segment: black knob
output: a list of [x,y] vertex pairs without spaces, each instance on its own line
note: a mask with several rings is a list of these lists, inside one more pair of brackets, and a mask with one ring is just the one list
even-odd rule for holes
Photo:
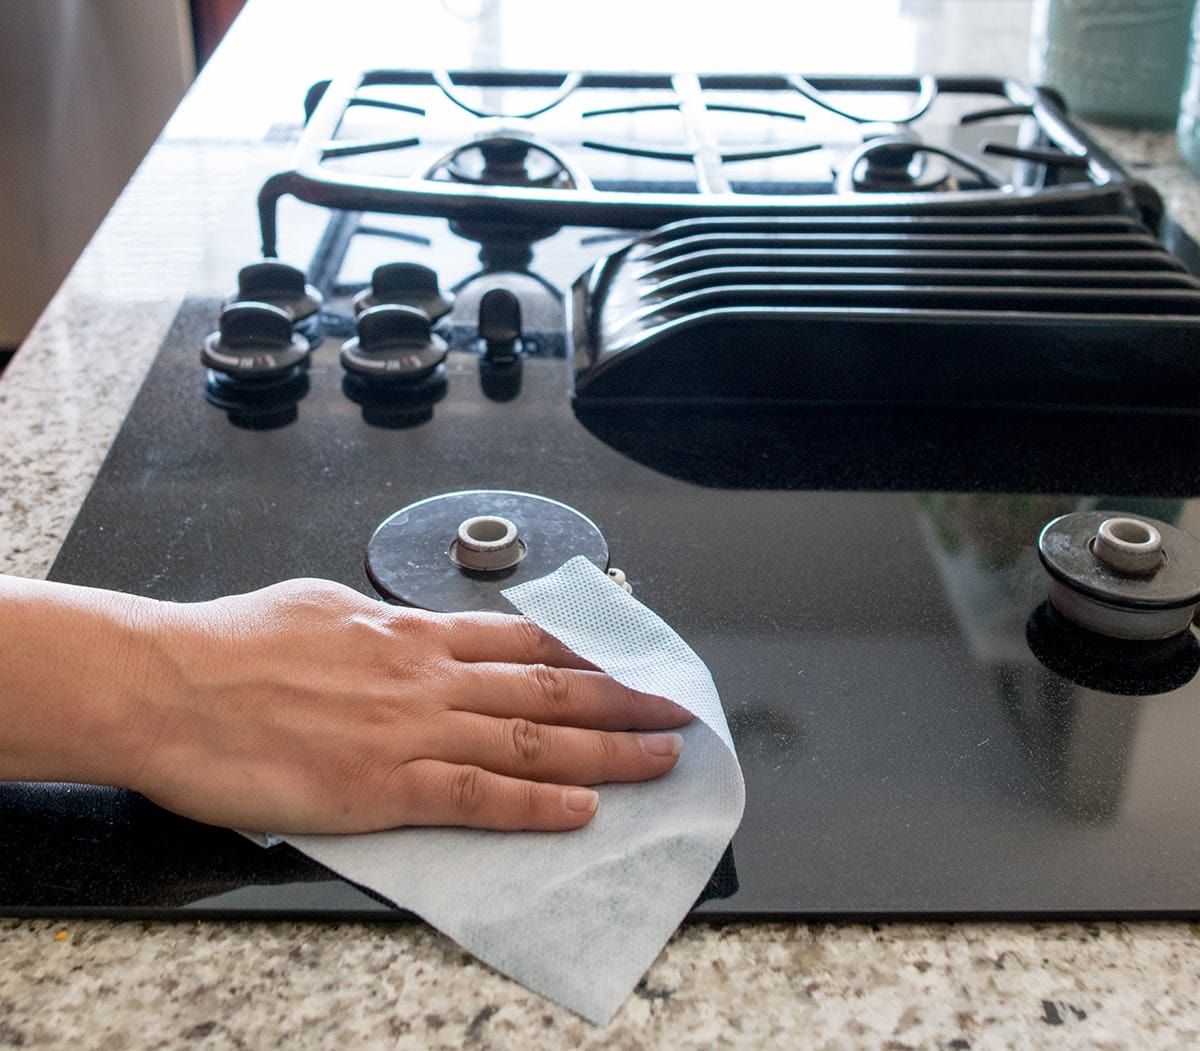
[[432,323],[449,313],[453,304],[453,296],[440,290],[436,272],[424,265],[408,262],[398,262],[379,266],[373,272],[371,286],[359,294],[354,301],[355,310],[360,312],[382,304],[395,304],[413,307],[426,315]]
[[366,380],[391,384],[416,382],[426,379],[441,365],[447,354],[447,343],[430,331],[430,319],[417,308],[396,304],[386,304],[366,309],[357,319],[358,336],[344,343],[340,354],[343,367]]
[[236,302],[222,309],[218,330],[206,339],[201,354],[203,364],[228,376],[246,380],[266,379],[279,376],[305,363],[311,351],[307,339],[293,331],[291,318],[283,309],[264,302]]
[[227,306],[239,301],[251,301],[267,303],[280,308],[287,314],[293,323],[305,320],[318,312],[322,303],[322,297],[315,287],[307,284],[304,273],[296,267],[274,260],[266,260],[245,266],[239,271],[237,293],[227,301]]
[[494,364],[508,363],[515,360],[520,349],[521,333],[521,313],[520,304],[515,294],[504,288],[494,288],[485,293],[480,302],[478,328],[478,334],[484,345],[484,360]]

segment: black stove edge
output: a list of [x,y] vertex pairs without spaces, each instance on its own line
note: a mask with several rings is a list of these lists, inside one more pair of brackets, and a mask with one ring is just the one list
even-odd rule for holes
[[[707,924],[718,926],[780,922],[792,924],[832,925],[869,925],[915,923],[964,924],[1004,923],[1025,924],[1132,922],[1200,922],[1200,910],[1088,910],[1072,909],[1014,912],[978,910],[897,911],[865,909],[861,911],[763,911],[759,912],[710,910],[701,908],[686,915],[682,925]],[[316,922],[332,924],[355,922],[406,925],[426,921],[408,910],[382,907],[378,910],[317,910],[289,909],[283,916],[278,909],[239,910],[231,909],[119,909],[99,907],[48,908],[34,907],[14,909],[0,908],[0,916],[25,920],[107,919],[116,922],[168,921],[175,922],[211,921],[230,922]]]

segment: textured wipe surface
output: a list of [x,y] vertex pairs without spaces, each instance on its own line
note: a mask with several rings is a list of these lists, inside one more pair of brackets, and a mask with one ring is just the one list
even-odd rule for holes
[[734,747],[711,675],[701,660],[663,620],[618,586],[583,558],[573,558],[555,573],[502,592],[514,606],[576,653],[584,656],[623,684],[648,693],[665,695],[688,709],[718,734],[733,753]]
[[504,592],[514,606],[570,648],[630,687],[668,697],[698,716],[683,730],[684,748],[676,769],[656,782],[600,786],[600,809],[588,827],[571,833],[501,833],[456,829],[406,829],[356,836],[288,836],[286,841],[341,875],[422,916],[484,962],[597,1024],[609,1021],[697,899],[741,820],[745,788],[715,687],[705,665],[665,623],[586,560],[577,557],[552,574]]

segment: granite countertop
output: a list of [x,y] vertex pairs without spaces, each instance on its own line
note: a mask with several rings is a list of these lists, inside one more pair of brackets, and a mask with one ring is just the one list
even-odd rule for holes
[[[1200,925],[1184,923],[980,923],[687,925],[677,933],[609,1027],[596,1029],[477,963],[423,925],[0,919],[0,1047],[288,1046],[503,1047],[881,1047],[896,1048],[1077,1047],[1185,1048],[1200,1045]],[[0,572],[36,577],[46,573],[186,291],[221,295],[238,265],[256,254],[252,191],[288,152],[262,144],[264,129],[295,111],[295,85],[319,76],[321,55],[352,55],[355,65],[401,65],[386,54],[396,41],[354,37],[350,25],[382,0],[346,0],[342,18],[310,37],[322,0],[254,0],[201,78],[0,381]],[[831,25],[805,43],[764,38],[758,45],[760,67],[1004,72],[1024,77],[1030,5],[1025,0],[915,1],[897,12],[860,0],[839,17],[865,28],[854,39]],[[1097,139],[1131,170],[1161,190],[1170,214],[1194,236],[1200,235],[1200,182],[1182,166],[1171,135],[1092,127]],[[473,4],[426,4],[420,53],[403,61],[418,66],[465,62],[452,27],[472,18]],[[739,63],[725,38],[677,23],[697,67]],[[470,43],[469,62],[533,67],[536,48],[517,41]],[[270,46],[276,77],[254,67],[285,9],[293,28]],[[654,51],[653,31],[617,50],[631,64]],[[572,40],[564,39],[554,65],[573,64]],[[667,3],[652,16],[670,23],[684,10]]]

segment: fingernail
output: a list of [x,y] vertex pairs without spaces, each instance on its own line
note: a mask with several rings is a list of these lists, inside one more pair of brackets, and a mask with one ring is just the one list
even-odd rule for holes
[[681,752],[683,744],[682,735],[675,733],[642,735],[639,739],[642,749],[648,754],[658,756],[678,756]]
[[592,790],[583,788],[573,788],[566,791],[563,796],[564,805],[569,811],[590,813],[596,811],[598,804],[598,793]]

